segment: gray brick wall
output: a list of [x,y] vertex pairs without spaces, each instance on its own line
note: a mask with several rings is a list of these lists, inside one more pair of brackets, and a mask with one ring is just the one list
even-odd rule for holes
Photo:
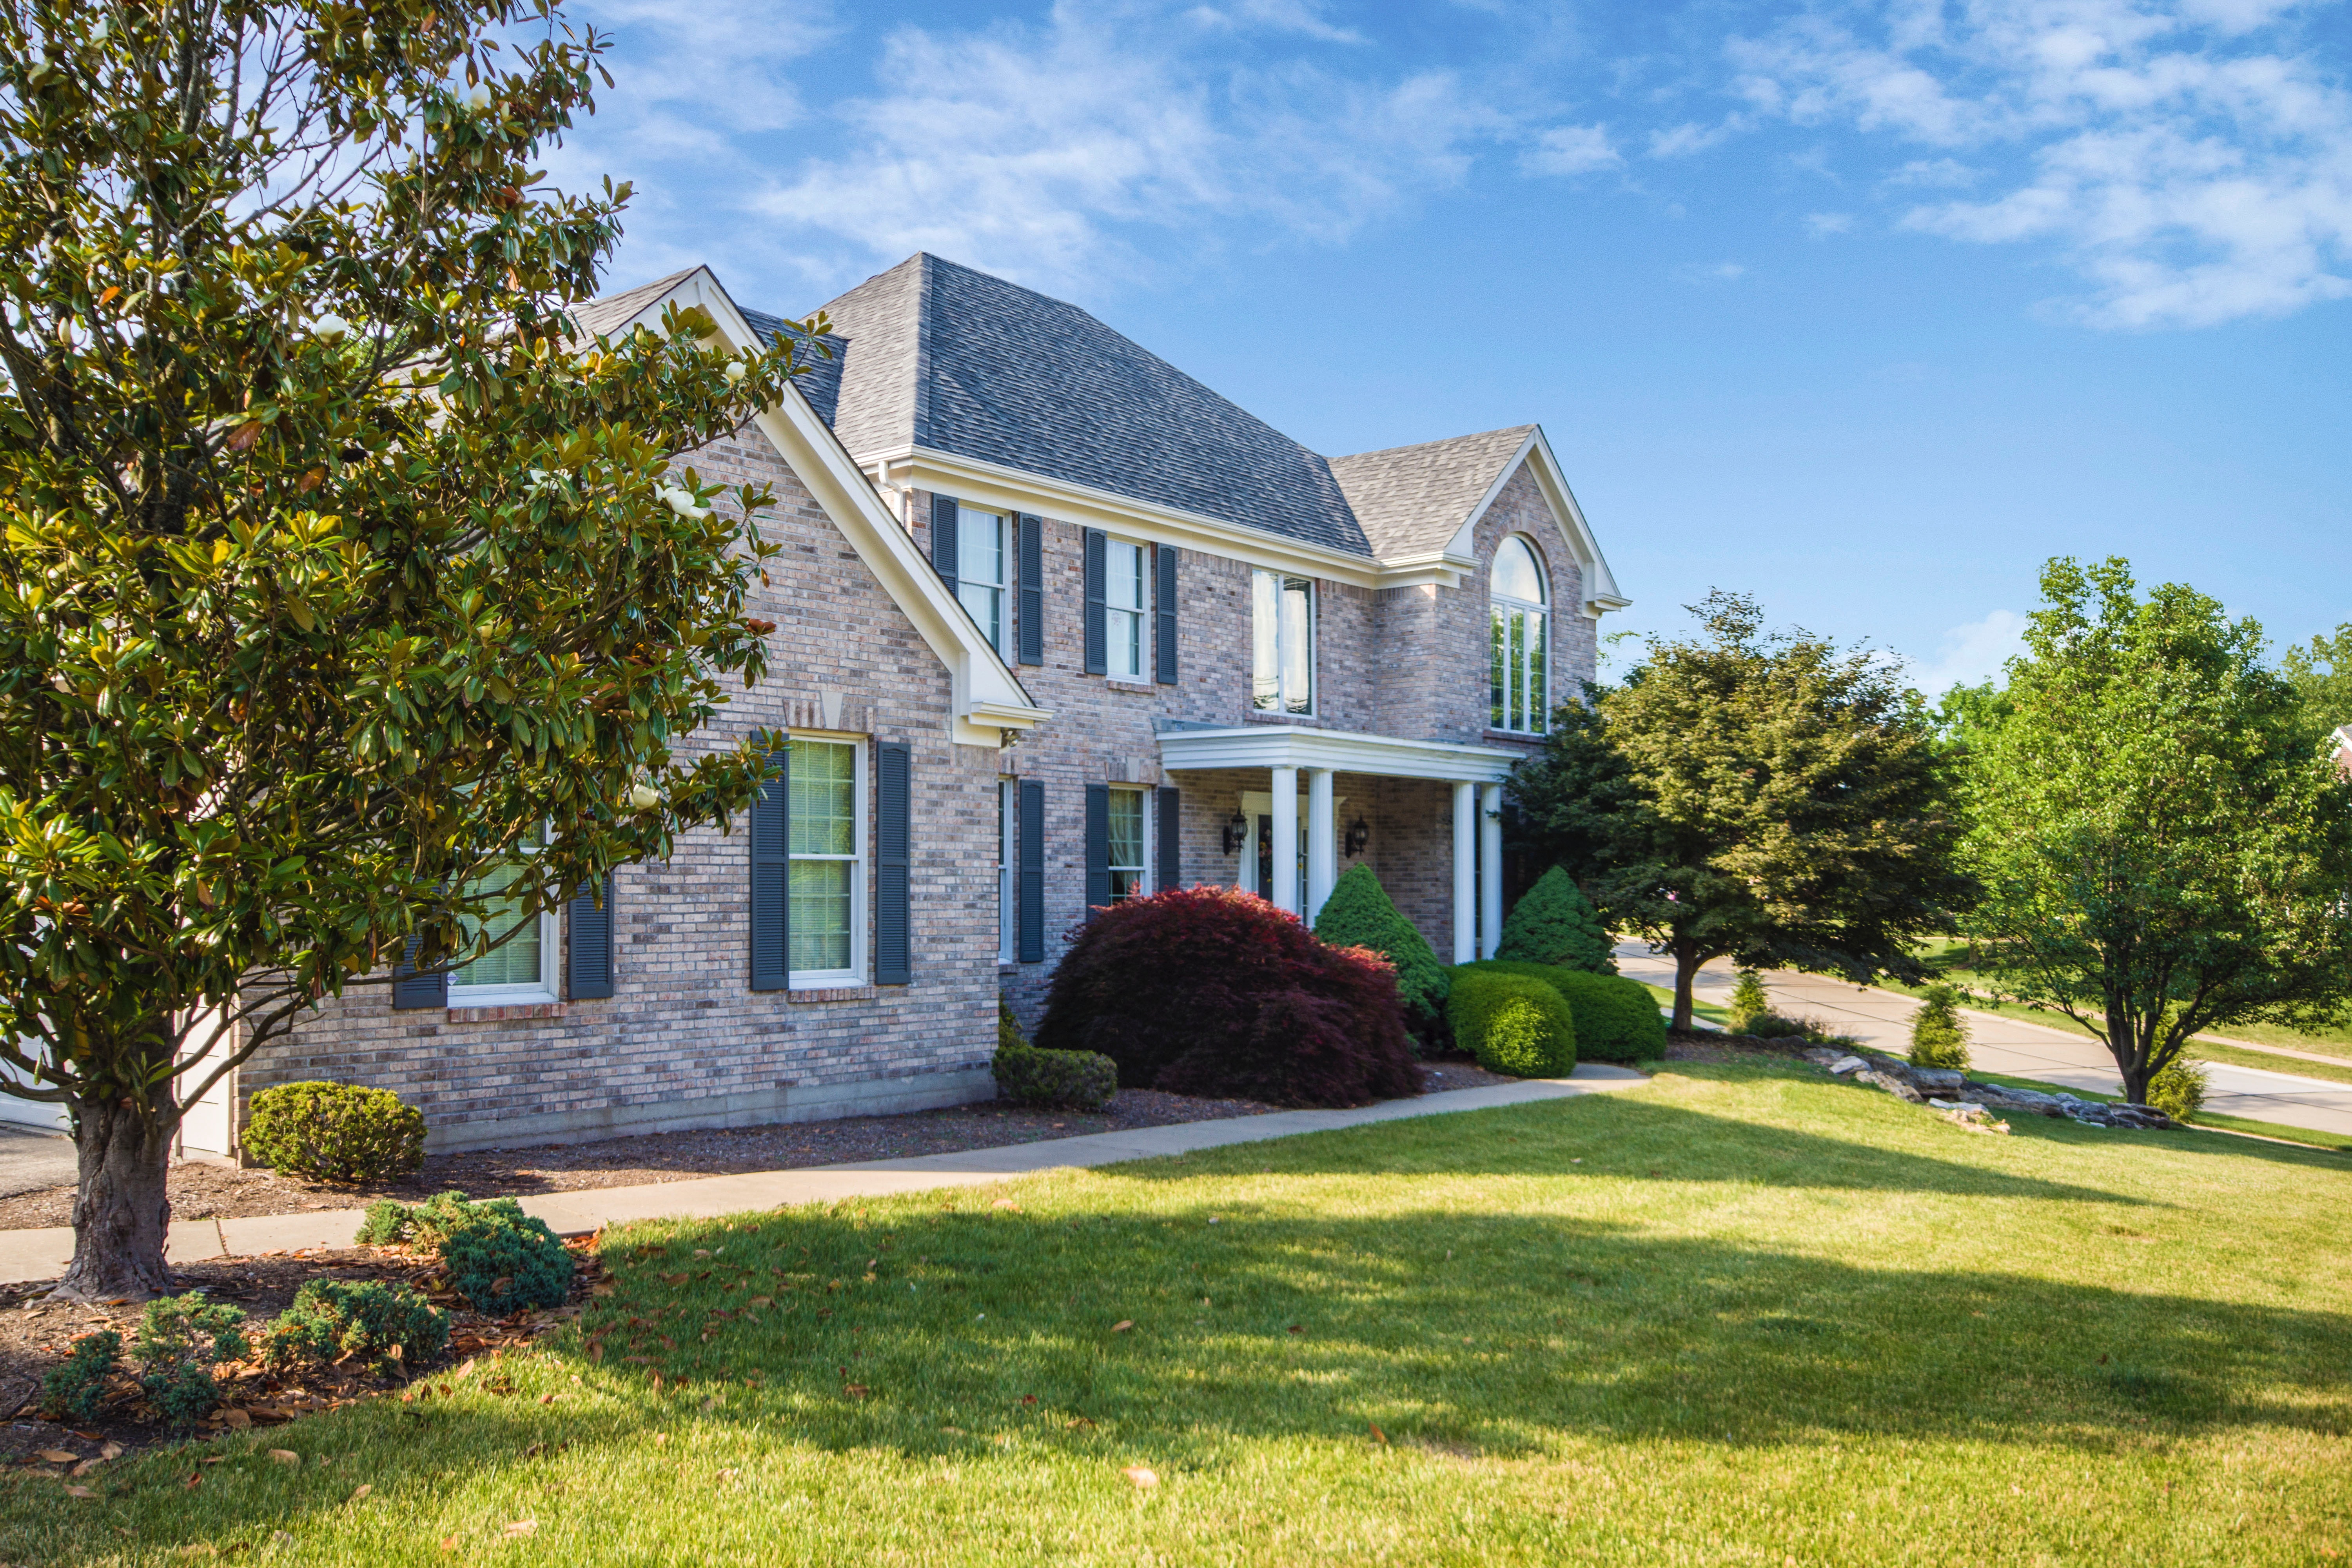
[[[241,1069],[240,1096],[277,1083],[320,1077],[391,1089],[425,1110],[437,1146],[795,1118],[986,1097],[996,1002],[996,751],[950,744],[949,675],[829,519],[754,427],[688,457],[704,480],[771,484],[777,500],[760,526],[783,550],[748,613],[775,622],[766,680],[734,694],[719,725],[689,740],[685,752],[726,745],[755,726],[826,727],[913,746],[912,984],[841,1001],[803,1002],[749,990],[748,835],[707,828],[681,836],[669,860],[622,868],[614,879],[615,996],[564,1005],[559,1016],[470,1021],[456,1011],[393,1010],[381,985],[330,999],[289,1039],[268,1046]],[[840,694],[832,724],[825,724],[823,689]]]

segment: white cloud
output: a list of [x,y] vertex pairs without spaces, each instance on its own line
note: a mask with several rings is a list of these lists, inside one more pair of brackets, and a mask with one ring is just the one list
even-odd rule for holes
[[1989,679],[2001,679],[2007,659],[2023,651],[2022,635],[2029,622],[2024,614],[1998,608],[1979,620],[1954,626],[1943,634],[1936,658],[1916,668],[1912,684],[1932,700],[1956,685],[1976,685]]
[[1605,126],[1597,124],[1590,126],[1559,126],[1542,132],[1519,162],[1523,171],[1532,174],[1577,175],[1622,165],[1623,161],[1611,141]]
[[1362,44],[1366,38],[1354,29],[1338,26],[1325,20],[1318,6],[1303,0],[1240,0],[1234,5],[1196,6],[1185,14],[1189,20],[1209,28],[1295,33],[1326,42]]
[[2090,323],[2113,327],[2195,326],[2284,312],[2352,293],[2352,99],[2297,31],[2296,8],[2279,0],[1956,0],[1956,4],[1810,13],[1761,39],[1735,42],[1736,91],[1755,110],[1804,125],[1840,121],[1940,152],[1906,163],[1890,184],[1960,185],[1977,174],[1950,153],[2009,161],[2003,189],[1979,199],[1916,205],[1903,218],[1911,228],[1985,245],[2036,241],[2057,245],[2094,290],[2068,307]]
[[1653,132],[1649,140],[1649,155],[1654,158],[1668,159],[1689,156],[1714,147],[1745,127],[1744,122],[1734,117],[1711,126],[1685,122]]
[[1808,232],[1812,237],[1821,238],[1849,232],[1853,229],[1855,221],[1853,215],[1845,213],[1816,213],[1806,215],[1802,220]]
[[1706,264],[1685,264],[1674,269],[1673,275],[1677,281],[1698,285],[1727,283],[1744,276],[1747,268],[1741,264],[1730,260]]

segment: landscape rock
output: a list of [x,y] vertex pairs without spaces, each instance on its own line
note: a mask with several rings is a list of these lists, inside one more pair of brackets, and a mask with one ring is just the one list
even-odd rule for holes
[[1864,1068],[1854,1072],[1853,1081],[1872,1084],[1911,1103],[1922,1103],[1924,1099],[1920,1092],[1900,1078],[1874,1068]]
[[1807,1048],[1801,1054],[1806,1058],[1822,1066],[1828,1066],[1851,1055],[1836,1047],[1815,1046]]
[[1840,1076],[1867,1067],[1867,1062],[1862,1058],[1849,1054],[1839,1058],[1828,1065],[1832,1075]]
[[1963,1073],[1956,1069],[1926,1068],[1912,1066],[1908,1071],[1909,1080],[1917,1088],[1930,1092],[1958,1093],[1965,1086],[1966,1080]]

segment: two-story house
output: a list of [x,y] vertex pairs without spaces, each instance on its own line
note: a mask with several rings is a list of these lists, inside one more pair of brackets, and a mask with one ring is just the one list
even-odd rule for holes
[[[776,624],[767,681],[737,698],[706,745],[761,724],[791,730],[783,776],[742,822],[683,837],[669,861],[624,868],[611,887],[465,969],[336,997],[242,1069],[235,1104],[268,1084],[318,1076],[393,1088],[425,1109],[437,1148],[480,1146],[906,1109],[988,1097],[999,995],[1034,1024],[1055,963],[1087,910],[1175,884],[1236,883],[1309,919],[1346,867],[1367,863],[1439,952],[1465,961],[1490,948],[1502,919],[1501,783],[1538,741],[1549,709],[1591,677],[1598,616],[1624,604],[1544,435],[1534,425],[1337,458],[1313,453],[1072,305],[925,254],[829,302],[831,358],[736,437],[684,457],[707,480],[767,482],[780,500],[757,524],[785,550],[749,610]],[[599,332],[656,321],[670,300],[706,305],[730,342],[773,339],[782,320],[739,305],[703,268],[598,302],[582,324]]]

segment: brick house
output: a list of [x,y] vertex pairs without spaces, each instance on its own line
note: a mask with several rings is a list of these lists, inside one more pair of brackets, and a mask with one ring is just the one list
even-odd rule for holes
[[[191,1149],[225,1148],[252,1091],[320,1077],[391,1088],[426,1110],[435,1148],[457,1149],[921,1108],[988,1097],[999,995],[1034,1024],[1054,965],[1086,909],[1171,884],[1238,883],[1309,918],[1342,869],[1367,863],[1440,952],[1467,960],[1491,945],[1502,916],[1501,781],[1537,743],[1548,709],[1592,675],[1597,617],[1624,604],[1542,432],[1533,425],[1333,459],[1312,453],[1071,305],[921,254],[829,303],[832,357],[735,437],[684,457],[706,480],[766,482],[779,499],[758,526],[785,552],[748,613],[775,622],[769,675],[702,743],[727,743],[732,727],[790,727],[788,774],[734,831],[684,834],[669,861],[623,868],[604,901],[583,898],[467,970],[349,992],[248,1062],[213,1115],[191,1117]],[[781,319],[739,306],[703,268],[598,302],[583,324],[603,332],[656,319],[670,300],[708,307],[729,341],[772,340]]]

